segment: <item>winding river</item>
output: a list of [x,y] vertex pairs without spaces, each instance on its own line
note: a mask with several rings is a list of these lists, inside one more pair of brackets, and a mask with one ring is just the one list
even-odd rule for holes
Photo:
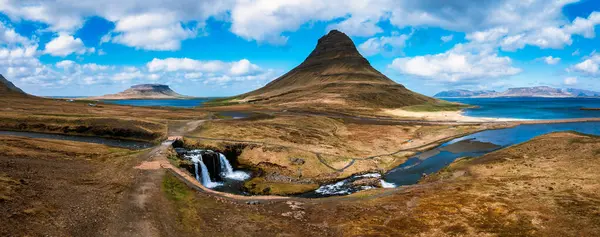
[[[395,187],[416,184],[423,176],[437,172],[451,163],[455,160],[462,157],[479,157],[488,153],[510,146],[528,141],[535,137],[553,132],[570,131],[593,135],[600,135],[600,122],[574,122],[572,123],[534,124],[525,124],[510,128],[483,131],[452,140],[442,144],[430,150],[419,153],[412,157],[402,164],[382,175],[382,185],[385,187]],[[350,184],[357,179],[357,176],[353,176],[347,179],[339,181],[335,183],[323,185],[319,189],[302,195],[304,197],[321,197],[351,194],[358,191],[373,188],[368,186],[357,187]],[[371,174],[372,177],[378,174]]]
[[81,136],[59,134],[41,133],[34,132],[12,131],[0,131],[0,135],[8,135],[25,137],[32,138],[51,139],[58,140],[73,141],[91,143],[100,144],[110,146],[123,148],[132,149],[136,150],[149,148],[154,146],[154,144],[146,142],[138,141],[115,139],[101,137]]

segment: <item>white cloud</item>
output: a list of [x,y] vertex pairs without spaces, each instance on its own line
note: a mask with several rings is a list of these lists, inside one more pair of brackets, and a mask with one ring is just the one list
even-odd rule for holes
[[568,71],[572,71],[576,72],[581,73],[587,76],[596,76],[600,75],[600,54],[595,54],[595,53],[583,61],[579,63],[576,64],[568,69]]
[[255,74],[261,72],[262,69],[258,66],[245,59],[232,62],[225,62],[216,60],[210,61],[203,61],[186,58],[173,58],[159,59],[155,58],[146,65],[149,72],[158,72],[163,71],[170,72],[183,71],[194,72],[213,73],[224,74],[234,76],[242,76]]
[[577,84],[577,78],[575,77],[568,77],[564,79],[564,84],[567,85],[573,85]]
[[73,61],[69,60],[64,60],[56,63],[56,67],[64,69],[69,69],[75,66],[77,64]]
[[493,42],[505,36],[509,32],[507,28],[503,27],[498,27],[500,28],[493,28],[488,30],[482,31],[477,31],[466,35],[466,39],[477,42]]
[[164,1],[160,0],[104,0],[100,3],[95,0],[55,0],[51,1],[41,0],[0,0],[0,11],[15,20],[24,19],[48,24],[51,31],[72,34],[83,26],[86,19],[93,16],[101,17],[116,24],[115,32],[102,40],[105,44],[110,38],[113,42],[141,49],[154,50],[175,50],[180,48],[180,41],[195,37],[197,29],[184,27],[181,25],[192,25],[196,27],[203,27],[206,19],[213,17],[221,19],[232,6],[234,0],[205,0],[201,1],[193,0]]
[[550,56],[546,56],[548,57],[543,57],[536,59],[542,61],[549,65],[554,65],[559,63],[561,59],[562,58]]
[[340,18],[344,19],[340,22],[332,24],[327,29],[339,29],[347,33],[352,36],[370,36],[376,33],[382,32],[380,27],[376,24],[382,19],[384,19],[389,5],[393,1],[385,0],[365,0],[327,1],[316,0],[292,1],[250,0],[238,0],[231,10],[231,32],[249,40],[255,40],[259,42],[268,42],[274,44],[284,44],[287,40],[287,36],[282,35],[282,33],[296,30],[306,23],[320,21],[330,21]]
[[578,17],[573,21],[571,25],[565,26],[565,31],[571,34],[576,34],[584,36],[586,38],[595,38],[595,26],[600,24],[600,12],[593,12],[587,17],[589,18],[584,18]]
[[[107,36],[112,38],[112,42],[118,43],[139,49],[154,50],[176,50],[180,49],[183,40],[195,37],[198,33],[193,29],[184,28],[173,13],[145,13],[137,15],[128,16],[118,21],[114,30],[117,34]],[[100,41],[108,41],[105,35]]]
[[405,34],[392,33],[392,35],[388,37],[389,36],[384,36],[371,38],[366,41],[358,46],[359,49],[364,56],[369,56],[381,53],[388,54],[392,55],[401,52],[410,36]]
[[463,45],[459,44],[447,52],[439,54],[400,58],[394,59],[392,63],[388,67],[406,75],[410,75],[425,79],[457,83],[467,83],[478,82],[495,78],[500,78],[515,75],[521,72],[521,69],[512,66],[512,60],[507,57],[501,57],[491,51],[479,49],[471,48],[471,45]]
[[60,56],[64,57],[74,53],[77,54],[83,54],[89,51],[85,46],[82,41],[82,40],[78,38],[74,38],[73,36],[63,33],[59,33],[59,36],[53,39],[46,44],[45,48],[44,53],[49,54],[55,56]]
[[243,75],[249,75],[260,71],[260,67],[256,65],[251,63],[250,61],[246,59],[239,60],[241,61],[231,63],[231,65],[229,70],[229,74],[238,76]]
[[[287,1],[255,0],[181,0],[173,1],[151,0],[105,0],[100,4],[94,0],[56,0],[52,1],[38,0],[2,0],[0,10],[12,19],[24,19],[46,23],[52,31],[67,32],[71,34],[82,26],[86,18],[93,16],[100,16],[116,24],[115,31],[108,35],[102,42],[112,42],[147,50],[178,50],[183,40],[197,37],[205,26],[205,21],[210,18],[231,23],[230,31],[244,39],[283,45],[287,40],[286,32],[290,32],[317,22],[325,22],[329,29],[337,28],[353,36],[369,37],[384,31],[378,24],[388,22],[399,28],[406,27],[432,26],[467,33],[467,38],[477,41],[495,39],[504,43],[503,49],[514,50],[522,48],[526,45],[532,45],[544,48],[560,48],[572,43],[571,35],[576,34],[590,38],[595,36],[594,26],[600,23],[600,13],[594,12],[586,18],[577,18],[572,22],[568,22],[561,11],[564,6],[578,0],[514,0],[480,1],[458,0],[452,1],[430,0],[415,1],[411,0],[341,0],[323,1],[319,0]],[[520,36],[525,42],[515,41],[515,36]],[[508,39],[499,38],[501,34]]]
[[24,37],[19,34],[12,28],[5,25],[4,23],[0,22],[0,45],[5,45],[26,44],[30,44],[32,43],[28,38]]
[[440,38],[443,43],[446,43],[452,41],[454,37],[454,35],[445,35],[447,36],[443,36]]

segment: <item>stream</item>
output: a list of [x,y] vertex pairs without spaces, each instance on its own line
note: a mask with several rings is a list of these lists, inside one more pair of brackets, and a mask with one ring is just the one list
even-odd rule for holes
[[[452,140],[442,144],[430,150],[419,153],[410,158],[404,163],[382,175],[380,174],[366,174],[370,177],[381,176],[381,187],[395,187],[416,184],[424,176],[437,172],[447,166],[455,160],[462,157],[479,157],[488,153],[510,146],[528,141],[535,137],[553,132],[566,131],[573,131],[593,135],[600,135],[600,122],[576,122],[572,123],[540,124],[525,124],[510,128],[483,131]],[[362,190],[376,188],[373,186],[359,186],[351,185],[362,175],[356,175],[334,183],[323,185],[319,189],[300,195],[303,197],[311,197],[311,198],[332,196],[347,195]]]
[[60,134],[40,133],[34,132],[12,131],[0,131],[0,135],[7,135],[34,138],[49,139],[71,141],[100,144],[115,147],[125,148],[130,149],[137,150],[149,148],[154,146],[154,144],[147,142],[128,140],[117,139],[98,137],[84,136],[68,135]]

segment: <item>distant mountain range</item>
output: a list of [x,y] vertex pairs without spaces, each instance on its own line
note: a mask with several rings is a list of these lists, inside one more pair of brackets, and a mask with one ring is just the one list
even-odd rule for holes
[[156,84],[138,84],[140,85],[135,85],[124,91],[116,94],[110,94],[101,96],[84,98],[87,99],[103,100],[118,99],[188,99],[194,97],[191,97],[179,94],[172,90],[168,85]]
[[572,88],[564,89],[560,89],[543,86],[537,87],[529,87],[511,88],[503,92],[499,92],[490,90],[475,91],[465,90],[454,90],[444,91],[436,94],[434,97],[441,98],[483,98],[506,97],[535,97],[558,98],[585,97],[600,97],[600,92]]

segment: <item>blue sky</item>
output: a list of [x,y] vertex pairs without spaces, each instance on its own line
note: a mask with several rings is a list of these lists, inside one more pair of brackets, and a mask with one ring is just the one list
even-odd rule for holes
[[597,36],[600,19],[600,1],[588,0],[502,0],[496,1],[444,0],[358,0],[330,1],[306,0],[284,1],[256,0],[181,0],[171,1],[149,0],[103,0],[100,4],[95,0],[0,0],[0,73],[30,94],[72,96],[114,93],[139,83],[165,83],[181,93],[196,96],[227,96],[243,93],[260,87],[301,63],[317,43],[317,39],[332,29],[338,29],[348,34],[372,65],[392,79],[415,91],[428,95],[450,89],[486,89],[501,90],[512,87],[545,85],[555,87],[600,90],[600,54],[596,52],[600,40]]

